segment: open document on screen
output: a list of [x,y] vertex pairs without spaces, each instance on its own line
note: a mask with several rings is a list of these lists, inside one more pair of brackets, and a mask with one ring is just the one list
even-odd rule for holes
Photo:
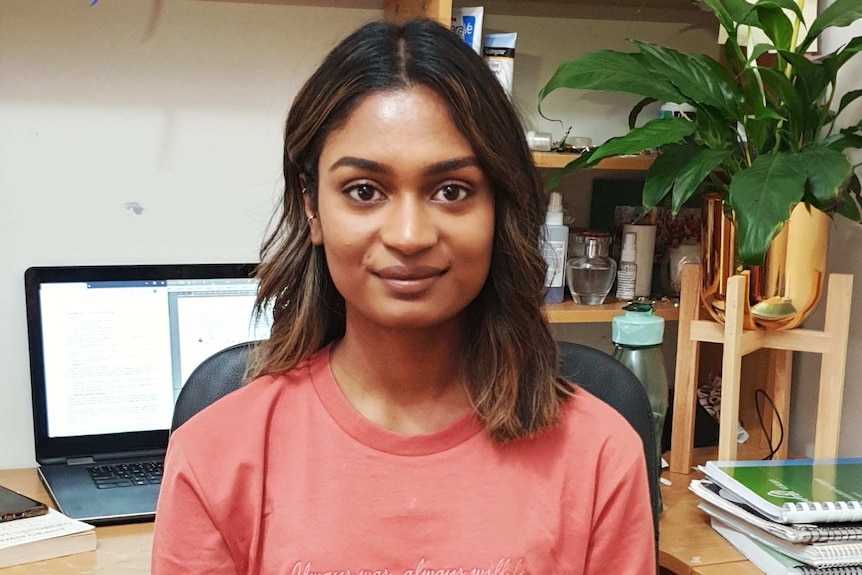
[[268,337],[270,329],[269,317],[256,322],[253,311],[258,281],[252,278],[116,281],[42,284],[40,292],[49,437],[61,437],[169,429],[175,398],[191,372],[205,359],[218,351],[236,343]]

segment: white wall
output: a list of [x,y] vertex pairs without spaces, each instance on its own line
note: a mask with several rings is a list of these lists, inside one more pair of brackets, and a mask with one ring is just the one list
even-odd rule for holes
[[[850,342],[848,348],[839,454],[848,457],[862,457],[862,364],[862,259],[858,251],[862,246],[862,227],[838,216],[835,220],[829,245],[827,272],[854,274],[853,298],[850,322]],[[795,353],[793,367],[794,371],[791,401],[790,444],[791,452],[813,456],[815,416],[819,386],[820,355]],[[834,51],[853,37],[862,35],[862,22],[856,22],[852,27],[828,29],[823,33],[821,47],[825,53]],[[862,88],[862,56],[857,56],[842,68],[839,78],[839,89],[841,93]],[[844,126],[857,123],[862,115],[862,103],[858,100],[839,116],[839,125]],[[821,302],[817,311],[806,323],[805,327],[822,330],[825,303]],[[862,153],[856,152],[852,159],[855,164],[862,162]],[[831,4],[831,0],[821,0],[821,4]],[[862,172],[857,168],[857,175],[862,176]],[[833,101],[840,101],[840,94]]]
[[[31,265],[253,261],[280,187],[281,143],[284,115],[297,89],[334,43],[355,27],[382,14],[379,10],[309,8],[178,0],[165,0],[153,36],[145,39],[152,10],[158,3],[148,0],[101,1],[90,8],[90,0],[3,0],[0,4],[0,298],[4,309],[0,345],[3,381],[0,385],[0,469],[34,465],[23,283],[23,271]],[[140,216],[123,206],[134,201],[144,207]]]
[[[102,0],[90,7],[91,0],[1,0],[0,11],[0,300],[4,309],[0,345],[3,380],[0,384],[0,469],[34,465],[23,283],[23,273],[28,266],[70,264],[253,261],[279,190],[283,117],[298,87],[334,43],[361,23],[381,16],[381,11],[365,8],[327,8],[190,0],[164,0],[151,36],[149,32],[155,0]],[[519,31],[515,76],[515,98],[535,128],[563,134],[559,126],[536,119],[535,95],[560,62],[591,48],[626,48],[622,39],[635,36],[690,49],[714,50],[714,31],[686,30],[680,25],[518,18],[488,15],[487,30]],[[549,99],[546,111],[576,126],[574,133],[591,136],[597,142],[625,132],[625,115],[635,98],[560,93]],[[602,339],[606,324],[576,329],[574,339]],[[144,209],[139,216],[124,206],[135,201]]]

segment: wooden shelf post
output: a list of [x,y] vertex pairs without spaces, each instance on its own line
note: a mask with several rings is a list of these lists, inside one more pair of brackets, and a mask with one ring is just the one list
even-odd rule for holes
[[[770,350],[767,387],[785,431],[789,428],[790,385],[792,353],[797,351],[822,354],[814,452],[814,458],[831,458],[837,456],[843,394],[853,277],[846,274],[830,274],[827,287],[825,327],[822,331],[800,328],[781,331],[746,330],[743,326],[744,303],[747,296],[747,277],[741,275],[729,277],[724,324],[701,318],[701,269],[696,263],[684,266],[682,278],[670,461],[670,471],[677,473],[690,473],[692,464],[699,350],[701,342],[722,343],[722,371],[721,406],[718,460],[736,460],[742,357],[761,348]],[[787,441],[775,456],[783,459],[787,456]],[[773,419],[773,437],[777,437],[778,419]]]

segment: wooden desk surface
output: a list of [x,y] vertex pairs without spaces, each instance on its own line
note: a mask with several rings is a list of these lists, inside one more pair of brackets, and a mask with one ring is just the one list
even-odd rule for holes
[[[659,525],[659,566],[677,575],[695,575],[762,574],[722,537],[712,529],[705,513],[697,509],[699,498],[687,489],[691,479],[702,477],[700,473],[678,474],[665,471],[662,476],[673,482],[671,486],[662,485],[661,490],[664,508]],[[695,449],[695,463],[703,463],[715,454],[715,448]]]
[[[697,509],[697,497],[688,490],[690,480],[700,475],[671,474],[665,471],[664,476],[672,481],[672,485],[661,487],[665,509],[660,520],[660,564],[664,571],[680,575],[757,575],[761,573],[710,527],[705,514]],[[98,547],[95,551],[2,569],[2,575],[141,575],[149,573],[152,535],[152,523],[97,527]],[[51,501],[33,469],[0,470],[0,484],[46,502]],[[714,448],[695,451],[695,460],[701,463],[714,454]]]

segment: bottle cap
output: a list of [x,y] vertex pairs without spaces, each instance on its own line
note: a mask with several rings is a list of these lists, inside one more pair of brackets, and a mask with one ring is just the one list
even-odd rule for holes
[[632,346],[650,346],[662,344],[663,339],[664,319],[654,315],[654,307],[652,303],[642,302],[634,302],[622,307],[626,314],[612,318],[612,341],[616,344]]
[[636,241],[637,237],[634,232],[626,232],[623,234],[623,238],[620,261],[623,262],[636,262]]
[[545,224],[550,225],[563,225],[563,220],[562,197],[560,192],[556,191],[552,191],[550,194],[549,202],[546,214]]

